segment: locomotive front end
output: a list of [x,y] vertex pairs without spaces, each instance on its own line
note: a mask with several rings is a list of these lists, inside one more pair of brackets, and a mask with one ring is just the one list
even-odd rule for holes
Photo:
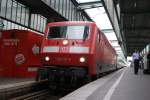
[[46,31],[45,38],[43,41],[41,53],[41,56],[43,65],[42,72],[44,72],[46,73],[44,77],[48,77],[50,81],[52,78],[49,77],[57,77],[57,75],[60,79],[61,81],[61,76],[63,77],[67,77],[66,79],[69,79],[70,76],[70,81],[73,82],[72,78],[73,79],[82,78],[86,76],[88,73],[88,68],[90,59],[89,54],[90,56],[90,47],[91,43],[90,36],[90,29],[89,25],[83,22],[82,23],[76,22],[59,22],[55,23],[49,23]]
[[44,66],[56,66],[67,67],[71,67],[75,66],[77,67],[81,66],[83,67],[88,65],[88,55],[90,51],[89,45],[89,41],[87,40],[89,29],[90,28],[86,25],[61,25],[59,26],[55,25],[53,26],[49,26],[48,29],[46,36],[46,37],[43,42],[41,54],[42,56],[42,61]]

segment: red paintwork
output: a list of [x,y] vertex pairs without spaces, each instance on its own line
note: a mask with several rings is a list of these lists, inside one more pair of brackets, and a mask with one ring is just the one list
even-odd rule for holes
[[[36,72],[34,71],[29,72],[28,69],[30,67],[40,67],[41,65],[40,58],[40,54],[35,54],[34,56],[32,49],[34,45],[35,44],[40,47],[42,42],[43,36],[36,33],[24,30],[19,30],[13,29],[15,30],[6,30],[0,31],[1,32],[0,43],[0,74],[1,72],[0,76],[9,77],[34,77],[36,74]],[[17,54],[23,54],[25,59],[24,58],[24,62],[22,58],[22,56],[17,58],[17,61],[23,61],[22,63],[20,64],[16,64],[15,59],[15,58]]]
[[[97,37],[97,33],[98,29],[95,23],[91,22],[83,22],[79,21],[81,22],[61,22],[49,23],[47,26],[45,33],[45,38],[48,34],[48,27],[52,26],[75,25],[88,25],[90,28],[89,36],[85,41],[81,40],[75,40],[71,39],[67,40],[69,41],[68,45],[65,45],[65,47],[62,43],[63,39],[51,39],[44,38],[42,45],[41,55],[44,60],[45,55],[50,57],[50,61],[48,62],[47,62],[43,60],[43,64],[45,65],[54,66],[58,66],[73,67],[71,66],[80,67],[84,67],[88,68],[88,74],[91,75],[96,75],[96,62],[103,64],[116,64],[116,53],[115,51],[109,43],[105,36],[100,33],[100,41],[99,43],[96,39]],[[89,53],[69,53],[70,46],[78,46],[89,47]],[[50,52],[44,53],[43,50],[44,46],[56,46],[60,47],[59,52],[55,52],[55,53]],[[83,55],[86,59],[86,61],[85,63],[81,63],[79,62],[79,58],[82,57]],[[74,45],[71,43],[74,42]],[[65,48],[63,51],[62,48]],[[62,59],[63,60],[58,60],[58,59]],[[111,69],[106,68],[108,69],[107,71]]]

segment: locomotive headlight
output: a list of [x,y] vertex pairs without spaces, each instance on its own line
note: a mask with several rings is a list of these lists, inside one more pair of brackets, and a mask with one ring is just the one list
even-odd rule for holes
[[68,40],[63,40],[63,45],[67,45],[68,44]]
[[50,59],[47,55],[45,58],[45,61],[49,61]]
[[81,63],[85,62],[85,58],[84,57],[80,57],[80,61]]

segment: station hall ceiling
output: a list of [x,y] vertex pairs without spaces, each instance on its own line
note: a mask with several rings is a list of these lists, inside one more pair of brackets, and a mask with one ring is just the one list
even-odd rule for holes
[[119,40],[118,42],[119,35],[115,33],[115,31],[113,27],[109,18],[109,14],[107,12],[103,3],[104,3],[103,0],[71,0],[77,3],[74,4],[77,4],[77,8],[87,13],[88,16],[95,22],[96,22],[97,25],[105,35],[110,42],[110,43],[114,48],[119,56],[121,55],[125,55],[123,53],[123,51],[120,45],[119,44]]
[[[126,55],[131,55],[134,51],[135,49],[139,51],[139,52],[143,50],[150,41],[150,1],[148,0],[114,0],[114,4],[118,4],[119,2],[120,10],[120,29],[122,33],[123,35],[124,33],[124,37],[122,42],[125,42]],[[96,7],[100,7],[101,5],[99,4],[101,0],[90,0],[94,2],[88,2],[84,3],[80,2],[82,6],[83,9],[86,9],[87,6],[87,9]],[[85,2],[86,0],[80,0],[83,1]],[[81,1],[79,0],[78,0],[75,1]],[[82,5],[84,4],[85,6]],[[96,4],[97,2],[97,6]]]
[[148,0],[121,0],[119,1],[120,7],[121,17],[122,21],[122,25],[121,30],[122,30],[125,37],[126,46],[127,50],[127,54],[130,55],[134,52],[134,49],[136,49],[140,51],[149,43],[150,43],[150,1]]
[[[119,4],[120,8],[120,21],[119,23],[122,34],[124,34],[124,37],[122,42],[125,42],[126,54],[127,55],[131,55],[134,51],[134,49],[136,49],[140,51],[150,42],[150,1],[148,0],[113,0],[114,2],[114,4]],[[75,6],[82,10],[94,8],[97,8],[103,6],[101,1],[103,1],[105,0],[71,0],[74,4],[78,4]],[[36,2],[37,0],[17,0],[17,1],[26,3],[29,6],[33,6],[36,10],[36,7],[37,7],[41,6],[39,11],[36,12],[39,12],[44,10],[42,9],[47,9],[46,12],[40,12],[45,14],[42,14],[46,16],[50,13],[55,17],[56,16],[56,12],[51,10],[51,11],[47,8],[42,5],[37,6],[37,5],[41,3]],[[63,17],[60,17],[59,20],[67,20]],[[106,0],[105,1],[109,1],[110,0]],[[80,1],[84,1],[84,2],[80,2]],[[85,2],[87,1],[89,1],[90,2]],[[41,0],[38,0],[39,1]]]

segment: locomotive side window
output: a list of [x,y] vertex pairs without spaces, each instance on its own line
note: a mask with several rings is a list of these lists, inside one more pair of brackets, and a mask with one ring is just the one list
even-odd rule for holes
[[84,40],[88,37],[89,31],[89,27],[87,25],[84,30],[83,38]]
[[88,36],[89,32],[89,28],[90,27],[86,26],[81,25],[83,26],[79,26],[75,25],[77,26],[54,26],[49,28],[48,39],[57,38],[61,38],[65,39],[63,38],[72,39],[86,39]]
[[99,33],[97,31],[97,35],[96,40],[99,44]]
[[98,30],[97,35],[98,33],[98,37],[99,43],[101,38],[100,35],[100,30]]

